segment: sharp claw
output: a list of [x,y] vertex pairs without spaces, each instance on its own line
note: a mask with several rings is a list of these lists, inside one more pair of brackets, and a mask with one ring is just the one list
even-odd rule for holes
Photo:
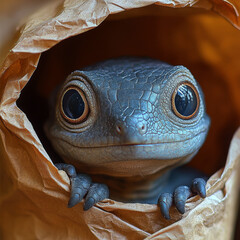
[[89,209],[96,203],[100,201],[104,200],[104,199],[109,197],[109,191],[108,187],[104,184],[100,184],[96,183],[94,185],[93,183],[89,190],[85,200],[84,207],[84,209],[85,211]]
[[84,211],[86,211],[90,209],[96,202],[95,202],[94,198],[90,197],[87,199],[86,200],[84,204],[84,208],[83,206]]
[[170,219],[169,210],[170,206],[171,208],[172,203],[172,199],[173,197],[171,193],[164,193],[162,194],[161,194],[158,201],[160,208],[162,214],[165,219],[169,220]]
[[197,178],[193,180],[192,185],[192,191],[196,193],[202,197],[203,198],[207,197],[206,196],[206,181],[202,178]]
[[70,177],[71,183],[71,195],[70,199],[68,203],[68,207],[70,208],[74,206],[81,201],[89,189],[91,184],[91,179],[88,175],[84,174],[78,174],[77,177],[71,178]]
[[176,207],[181,214],[184,214],[185,212],[185,201],[180,201],[176,203]]
[[66,172],[70,179],[71,183],[71,195],[70,199],[68,203],[68,207],[71,208],[80,202],[88,191],[84,205],[84,209],[85,211],[89,209],[96,203],[103,200],[104,199],[109,197],[109,191],[108,187],[104,184],[100,184],[96,183],[91,185],[92,180],[91,179],[87,174],[76,174],[76,171],[74,166],[69,164],[62,163],[58,163],[54,165],[59,169],[57,170],[63,170]]
[[190,188],[186,186],[181,186],[177,188],[174,193],[174,200],[176,207],[181,214],[184,214],[185,212],[185,205],[186,201],[189,197],[191,194]]
[[70,199],[68,203],[68,208],[71,208],[80,202],[83,198],[83,197],[76,193],[77,194],[73,194]]

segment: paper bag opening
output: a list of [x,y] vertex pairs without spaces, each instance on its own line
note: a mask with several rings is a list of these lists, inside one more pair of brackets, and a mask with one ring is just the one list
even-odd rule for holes
[[[43,54],[36,71],[23,91],[18,103],[29,119],[16,108],[15,100],[36,67],[40,52],[46,50],[65,37],[64,33],[68,31],[69,36],[79,34],[85,29],[81,18],[76,24],[76,13],[71,12],[72,7],[80,8],[77,1],[70,1],[64,6],[66,11],[64,16],[70,18],[69,23],[62,28],[59,19],[55,20],[59,28],[57,33],[43,23],[40,27],[33,20],[40,18],[48,21],[48,17],[36,14],[22,32],[23,36],[12,51],[9,59],[10,67],[2,68],[3,95],[1,109],[1,136],[3,140],[1,147],[4,157],[2,169],[7,169],[3,175],[10,187],[3,187],[1,206],[4,221],[0,220],[3,238],[7,239],[22,238],[27,239],[47,237],[51,239],[57,236],[61,238],[98,239],[164,239],[168,236],[180,236],[184,239],[208,239],[218,238],[226,239],[230,237],[234,220],[234,209],[236,205],[238,182],[236,169],[239,161],[239,133],[235,134],[235,139],[232,144],[225,169],[216,173],[209,183],[209,194],[214,194],[203,200],[196,197],[188,201],[186,214],[182,218],[175,210],[171,209],[172,220],[169,222],[161,218],[157,205],[139,204],[123,204],[110,200],[100,203],[89,212],[82,212],[82,204],[71,210],[66,208],[69,192],[69,183],[54,167],[48,155],[52,150],[46,152],[38,140],[39,136],[47,150],[48,148],[45,138],[41,131],[46,114],[47,99],[52,89],[72,71],[99,60],[125,55],[129,55],[154,57],[174,65],[181,64],[189,68],[202,86],[205,93],[209,113],[212,118],[212,129],[206,142],[193,164],[208,174],[212,174],[224,165],[231,136],[239,124],[239,110],[236,91],[238,71],[236,61],[239,50],[237,42],[240,33],[219,17],[208,13],[188,14],[180,14],[176,16],[172,13],[166,16],[144,16],[127,19],[123,16],[121,20],[105,22],[95,29],[63,42]],[[100,6],[95,12],[97,19],[88,21],[88,29],[98,25],[110,11],[119,7],[111,5],[108,9]],[[219,40],[223,35],[229,47],[223,46]],[[89,4],[87,12],[91,12],[96,6]],[[53,9],[56,17],[61,12]],[[36,112],[39,106],[43,106],[42,111]],[[31,124],[35,128],[37,136],[33,130]],[[203,158],[208,164],[202,164]],[[234,44],[236,51],[231,51]]]

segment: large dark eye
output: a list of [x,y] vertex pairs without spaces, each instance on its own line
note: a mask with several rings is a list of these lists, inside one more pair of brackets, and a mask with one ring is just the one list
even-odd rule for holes
[[86,98],[84,94],[79,88],[75,87],[68,87],[64,92],[62,96],[61,103],[61,111],[62,115],[68,122],[73,123],[79,123],[85,120],[88,114],[89,110],[88,104]]
[[172,107],[175,114],[179,117],[183,119],[189,119],[193,117],[194,117],[198,110],[199,106],[199,96],[197,91],[195,87],[190,83],[183,83],[177,87],[172,96]]

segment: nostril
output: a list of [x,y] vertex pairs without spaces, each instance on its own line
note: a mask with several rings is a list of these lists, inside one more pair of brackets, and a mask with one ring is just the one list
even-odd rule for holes
[[142,134],[146,133],[147,129],[147,128],[146,124],[142,123],[138,124],[138,128],[141,135]]
[[116,123],[115,128],[117,134],[122,135],[128,136],[133,135],[138,135],[138,132],[141,135],[145,134],[147,130],[147,124],[145,122],[139,121],[139,122],[134,124],[137,124],[134,126],[128,125],[125,123]]
[[117,125],[116,128],[117,133],[121,134],[122,133],[122,129],[121,126]]

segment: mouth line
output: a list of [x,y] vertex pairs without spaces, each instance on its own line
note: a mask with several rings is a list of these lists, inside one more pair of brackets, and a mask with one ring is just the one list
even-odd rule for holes
[[199,132],[195,135],[192,137],[187,138],[182,140],[172,141],[157,142],[149,143],[131,143],[113,144],[111,143],[107,145],[103,145],[87,146],[78,146],[71,143],[70,143],[64,139],[60,139],[60,140],[72,145],[73,147],[80,148],[103,148],[126,147],[142,147],[155,146],[165,144],[171,144],[175,143],[189,141],[187,140],[193,139],[201,134],[206,132],[206,129],[203,129],[203,130]]

